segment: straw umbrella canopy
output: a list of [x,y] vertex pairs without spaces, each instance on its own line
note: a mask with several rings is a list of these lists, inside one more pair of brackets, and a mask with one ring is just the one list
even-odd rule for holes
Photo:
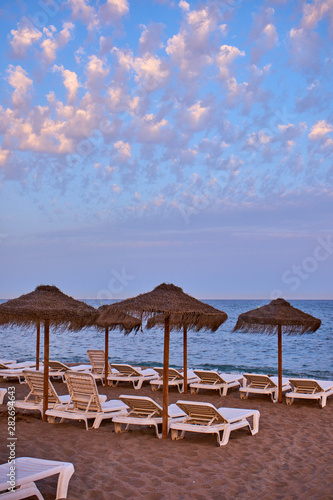
[[162,314],[164,315],[164,342],[163,387],[163,417],[162,432],[163,438],[167,438],[168,428],[168,380],[169,358],[170,320],[172,314],[172,327],[178,327],[195,328],[199,330],[203,328],[216,331],[221,324],[227,319],[227,314],[210,306],[183,292],[181,288],[171,284],[162,283],[150,292],[144,293],[132,298],[127,299],[109,306],[100,317],[102,321],[116,312],[124,312],[128,314],[135,315],[141,319],[153,318]]
[[105,386],[109,385],[108,384],[109,352],[109,330],[113,330],[118,328],[126,334],[129,334],[133,329],[136,333],[141,325],[141,321],[139,319],[129,315],[123,312],[115,311],[111,314],[107,315],[107,318],[101,319],[104,312],[108,309],[109,305],[103,305],[98,308],[99,315],[96,321],[96,327],[99,329],[104,329],[105,333]]
[[314,332],[321,326],[321,320],[294,307],[288,302],[281,297],[272,301],[268,304],[258,308],[239,315],[238,319],[233,331],[250,332],[273,334],[278,333],[278,390],[279,396],[278,401],[282,403],[282,333],[291,334],[301,334]]
[[45,412],[48,407],[48,389],[49,363],[49,329],[50,325],[57,329],[63,329],[79,330],[85,327],[93,324],[98,314],[96,309],[61,292],[57,287],[48,285],[40,285],[32,292],[10,300],[0,305],[0,324],[18,325],[27,328],[40,323],[44,321],[44,386],[43,409],[43,419],[46,420]]

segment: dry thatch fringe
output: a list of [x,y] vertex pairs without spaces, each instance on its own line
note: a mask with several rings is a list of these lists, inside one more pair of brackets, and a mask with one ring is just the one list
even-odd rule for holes
[[[199,313],[198,315],[192,314],[188,315],[187,313],[181,314],[170,314],[170,329],[179,331],[183,329],[184,325],[188,330],[192,329],[196,331],[205,330],[209,330],[214,333],[226,320],[226,314],[221,311],[221,313],[213,314],[206,314],[204,315]],[[158,314],[150,317],[146,324],[146,329],[151,329],[155,327],[160,327],[164,326],[164,314]]]
[[17,325],[27,328],[36,325],[38,321],[43,321],[48,320],[53,328],[63,330],[67,328],[74,330],[79,330],[93,324],[97,318],[98,314],[96,309],[61,292],[57,287],[48,285],[41,285],[36,287],[35,291],[29,293],[8,301],[0,305],[0,324]]
[[184,324],[190,328],[195,328],[199,330],[203,328],[215,331],[227,318],[227,314],[184,293],[182,289],[172,284],[167,284],[163,283],[150,292],[141,294],[136,297],[124,300],[111,305],[102,313],[99,319],[101,321],[106,321],[111,318],[116,313],[124,312],[142,319],[154,318],[162,313],[175,315],[172,325],[173,328],[182,328]]
[[96,328],[100,329],[104,329],[106,326],[110,330],[118,329],[122,331],[127,335],[133,331],[137,333],[141,326],[141,320],[127,314],[123,312],[116,312],[115,310],[113,316],[108,315],[108,318],[103,320],[100,319],[103,312],[109,308],[109,305],[103,305],[98,308],[99,315],[96,321]]
[[309,333],[315,332],[321,326],[322,321],[294,307],[288,302],[281,298],[272,301],[266,305],[239,315],[238,319],[233,331],[237,331],[253,333],[262,333],[273,334],[277,333],[278,326],[280,325],[282,333],[290,335]]

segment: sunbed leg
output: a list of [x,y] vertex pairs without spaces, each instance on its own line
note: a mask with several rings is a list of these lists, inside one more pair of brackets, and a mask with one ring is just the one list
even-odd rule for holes
[[178,430],[176,429],[171,429],[171,439],[174,440],[178,440],[183,438],[185,434],[185,431],[181,431],[180,436]]
[[71,464],[63,467],[63,469],[60,473],[59,475],[57,487],[56,500],[63,499],[67,498],[67,494],[68,490],[69,482],[74,472],[74,466]]
[[48,420],[47,418],[48,423],[53,424],[55,424],[55,417],[53,416],[48,416]]
[[240,392],[240,399],[247,399],[248,397],[248,393]]
[[324,408],[326,405],[327,400],[327,396],[324,394],[320,399],[319,401],[321,408]]
[[229,424],[225,424],[225,427],[223,431],[222,432],[222,438],[221,440],[220,432],[217,432],[217,438],[218,444],[219,446],[223,446],[227,444],[229,440],[231,429]]
[[197,388],[190,387],[190,393],[193,394],[197,393],[199,389]]
[[294,401],[294,398],[288,397],[286,397],[286,403],[287,405],[291,405]]
[[275,403],[278,401],[278,395],[277,391],[273,391],[271,394],[271,398],[274,404]]
[[143,381],[144,380],[140,380],[136,383],[138,384],[136,386],[134,380],[133,382],[133,386],[135,390],[137,390],[141,389]]

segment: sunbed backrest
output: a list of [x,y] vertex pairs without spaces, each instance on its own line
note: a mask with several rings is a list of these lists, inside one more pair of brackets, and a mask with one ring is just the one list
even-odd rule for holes
[[198,403],[182,401],[177,401],[177,406],[183,410],[188,416],[187,422],[205,425],[210,425],[220,423],[226,423],[227,421],[218,411],[214,406],[208,403]]
[[[176,380],[183,379],[183,375],[177,370],[169,367],[168,372],[168,379],[171,380]],[[163,367],[154,367],[154,370],[161,376],[159,377],[163,377]]]
[[290,379],[289,381],[292,386],[294,387],[296,393],[297,392],[308,394],[312,394],[323,391],[323,389],[317,381],[312,379]]
[[49,367],[51,370],[58,371],[65,371],[69,370],[69,367],[62,363],[58,361],[50,360],[49,363]]
[[130,407],[130,415],[134,415],[138,417],[146,417],[150,416],[153,417],[157,417],[162,416],[162,407],[155,402],[155,401],[150,398],[144,397],[134,397],[122,395],[118,398]]
[[[44,373],[30,370],[23,370],[23,374],[25,378],[30,389],[30,393],[28,395],[25,399],[26,402],[32,395],[37,403],[43,401],[44,389]],[[48,379],[48,399],[49,403],[60,403],[59,397],[51,381]]]
[[201,379],[200,382],[207,384],[211,384],[224,383],[224,381],[218,373],[213,371],[199,370],[194,370],[194,373]]
[[276,385],[269,377],[265,375],[257,374],[245,373],[247,374],[243,374],[243,375],[248,381],[251,387],[254,388],[263,389],[271,387],[276,387]]
[[131,365],[123,364],[113,364],[112,363],[111,368],[115,368],[117,370],[122,374],[128,376],[141,376],[141,373],[133,367]]
[[76,409],[87,411],[102,411],[101,404],[100,405],[99,395],[94,377],[89,373],[82,373],[71,371],[67,371],[65,376],[71,400],[70,400],[75,410]]
[[[87,352],[90,362],[92,366],[92,373],[97,374],[104,374],[105,370],[105,352],[102,350],[87,350]],[[108,366],[109,374],[112,371],[110,365]]]

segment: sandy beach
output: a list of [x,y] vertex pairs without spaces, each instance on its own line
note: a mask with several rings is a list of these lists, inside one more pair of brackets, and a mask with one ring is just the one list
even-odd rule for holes
[[[316,401],[295,402],[291,405],[272,403],[268,397],[252,396],[247,400],[241,400],[238,390],[232,390],[224,399],[211,391],[201,391],[196,395],[178,393],[175,389],[171,389],[168,403],[174,403],[179,399],[207,401],[218,407],[252,408],[260,411],[260,432],[253,437],[243,429],[232,432],[229,443],[223,447],[218,447],[214,436],[190,433],[186,434],[185,439],[177,441],[157,439],[153,429],[132,427],[128,433],[114,434],[114,423],[105,419],[99,429],[86,431],[83,422],[70,422],[56,425],[43,422],[36,413],[19,411],[16,416],[17,456],[28,456],[72,462],[76,470],[70,482],[68,496],[69,500],[120,500],[125,499],[168,500],[210,499],[223,500],[252,500],[297,499],[326,500],[333,499],[333,477],[332,458],[333,454],[332,421],[333,397],[328,398],[327,406],[322,409]],[[162,391],[152,392],[148,383],[138,392],[126,383],[116,388],[106,388],[98,384],[99,394],[106,394],[109,399],[115,399],[121,394],[147,395],[162,403]],[[1,464],[7,461],[6,437],[7,433],[7,396],[0,408],[0,431],[2,439],[0,450]],[[52,477],[38,482],[38,486],[46,500],[54,499],[57,477]],[[28,392],[28,386],[1,380],[0,387],[16,386],[16,399],[22,399]],[[55,380],[54,384],[59,394],[66,394],[66,385]]]

